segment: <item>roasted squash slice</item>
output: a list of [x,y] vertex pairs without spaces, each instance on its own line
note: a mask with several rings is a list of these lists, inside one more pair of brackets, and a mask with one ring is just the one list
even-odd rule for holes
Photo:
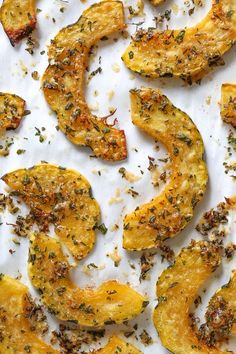
[[158,90],[143,88],[139,90],[131,90],[131,103],[132,119],[133,123],[155,139],[162,142],[167,149],[171,160],[171,168],[172,172],[170,181],[161,195],[155,197],[152,201],[137,208],[133,213],[126,215],[124,222],[123,247],[129,250],[141,250],[159,246],[161,241],[173,237],[177,234],[186,226],[193,216],[193,210],[195,206],[201,199],[205,191],[208,178],[206,165],[203,160],[204,146],[200,133],[188,115],[178,109]]
[[236,127],[236,85],[232,84],[223,84],[221,90],[221,116],[224,122],[231,124],[235,129]]
[[100,210],[96,200],[92,197],[90,185],[86,179],[76,171],[44,163],[28,169],[20,169],[7,174],[2,177],[4,181],[30,208],[36,222],[41,225],[42,230],[47,231],[49,223],[55,224],[55,232],[61,240],[68,248],[77,260],[84,258],[90,252],[94,245],[95,239],[95,227],[99,221],[100,215]]
[[204,19],[194,27],[180,30],[171,30],[161,31],[151,28],[147,30],[141,30],[136,33],[131,43],[126,50],[122,58],[128,68],[144,76],[155,78],[160,77],[178,77],[184,80],[190,84],[200,79],[214,67],[225,64],[221,56],[232,47],[236,40],[236,4],[235,0],[213,0],[212,7],[210,11]]
[[91,352],[91,354],[120,354],[118,353],[125,354],[143,354],[139,350],[130,344],[122,340],[118,337],[116,336],[114,336],[110,338],[108,344],[103,348],[96,351]]
[[6,130],[12,129],[16,129],[19,125],[24,115],[25,111],[25,101],[21,98],[18,96],[13,94],[5,93],[0,92],[0,133],[2,133]]
[[23,38],[30,34],[34,30],[36,26],[37,19],[36,18],[36,11],[35,0],[4,0],[0,10],[0,20],[7,35],[10,41],[13,46]]
[[60,353],[39,339],[36,334],[32,329],[26,315],[26,307],[28,303],[28,288],[17,280],[5,275],[1,275],[0,286],[0,353],[5,354],[19,354],[23,353],[44,354],[58,354]]
[[[232,327],[232,332],[236,334],[236,295],[235,297],[236,291],[236,273],[235,269],[232,273],[232,274],[231,278],[228,284],[224,285],[221,289],[217,291],[210,301],[209,305],[208,306],[208,311],[210,311],[212,315],[211,321],[215,321],[219,320],[220,302],[224,301],[226,305],[226,312],[228,308],[229,309],[232,310],[234,319],[233,320],[234,323]],[[218,325],[216,324],[223,326],[219,322],[215,324]],[[209,321],[210,320],[206,317],[208,323]]]
[[46,71],[43,78],[43,88],[45,97],[50,107],[57,113],[59,127],[72,142],[79,145],[88,146],[92,149],[95,155],[106,160],[124,160],[127,156],[126,141],[124,131],[115,129],[104,120],[92,115],[86,103],[83,90],[84,82],[84,73],[88,64],[88,57],[91,46],[95,44],[101,38],[124,28],[124,19],[122,2],[118,1],[104,1],[87,8],[76,23],[61,30],[54,39],[49,49],[49,61],[51,62]]
[[164,347],[166,347],[171,353],[178,354],[225,354],[227,353],[216,348],[209,348],[203,342],[199,341],[193,329],[190,324],[189,313],[189,309],[195,298],[199,289],[210,276],[219,264],[221,260],[219,251],[214,245],[209,242],[197,242],[193,241],[188,248],[184,248],[177,257],[174,265],[166,269],[161,275],[157,283],[157,288],[158,304],[154,311],[154,317],[153,315],[154,324]]
[[63,254],[60,243],[56,240],[47,236],[42,233],[31,235],[30,253],[29,256],[29,275],[33,285],[39,290],[44,304],[58,319],[74,321],[81,325],[95,327],[99,327],[108,324],[121,323],[134,317],[141,313],[148,304],[143,297],[128,286],[112,280],[104,283],[97,289],[88,288],[80,289],[74,284],[70,278],[70,267],[66,258]]

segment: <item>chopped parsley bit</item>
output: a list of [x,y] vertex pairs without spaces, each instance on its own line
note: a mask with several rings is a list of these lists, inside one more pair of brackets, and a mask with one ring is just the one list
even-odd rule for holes
[[153,340],[152,338],[145,329],[144,329],[140,335],[139,336],[144,346],[148,346],[152,344],[153,344]]
[[[38,136],[39,138],[39,142],[42,143],[46,140],[45,136],[43,136],[40,129],[36,127],[35,128],[36,131],[35,136]],[[41,131],[45,131],[45,128],[44,127],[40,128],[43,130]]]
[[181,30],[177,35],[175,38],[175,41],[179,44],[183,42],[185,34],[185,30]]
[[182,133],[180,133],[175,136],[180,140],[184,142],[189,146],[193,145],[192,144],[192,141],[189,137]]
[[19,155],[23,154],[27,151],[23,149],[19,149],[15,152]]
[[99,67],[97,69],[91,72],[88,78],[88,82],[89,81],[95,76],[99,73],[100,75],[102,73],[102,69],[103,68]]
[[104,223],[102,223],[102,224],[95,227],[97,229],[104,235],[106,234],[108,230]]

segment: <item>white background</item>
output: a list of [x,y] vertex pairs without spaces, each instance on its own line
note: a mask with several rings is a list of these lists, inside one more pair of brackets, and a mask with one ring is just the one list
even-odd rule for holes
[[[108,279],[116,279],[122,282],[129,282],[135,289],[149,297],[150,303],[144,314],[130,322],[130,328],[138,322],[137,336],[145,328],[155,341],[153,345],[146,347],[131,337],[129,341],[133,343],[146,354],[169,353],[163,348],[152,324],[152,311],[156,304],[155,283],[162,270],[168,266],[167,262],[162,263],[159,253],[155,258],[155,265],[151,273],[151,280],[139,283],[140,268],[139,263],[141,253],[128,253],[122,249],[122,217],[140,204],[148,201],[154,196],[160,193],[160,189],[152,187],[150,173],[147,169],[149,156],[157,158],[166,157],[165,150],[156,151],[154,141],[131,124],[129,90],[142,85],[161,88],[174,104],[189,114],[201,132],[205,145],[207,162],[210,178],[207,192],[203,200],[195,210],[195,216],[183,233],[169,243],[177,252],[193,238],[200,238],[194,228],[202,213],[235,193],[235,182],[225,174],[223,164],[226,155],[227,137],[230,128],[221,122],[219,109],[220,89],[222,83],[236,81],[235,47],[224,57],[226,65],[216,70],[205,78],[200,85],[186,86],[180,81],[174,79],[154,80],[143,79],[133,74],[125,67],[120,58],[130,39],[125,40],[118,33],[108,41],[98,43],[98,48],[90,62],[90,73],[99,66],[99,56],[101,56],[102,73],[95,76],[86,88],[86,92],[88,103],[97,108],[93,113],[99,116],[108,115],[110,106],[118,109],[115,115],[119,121],[119,127],[125,130],[128,144],[128,160],[118,163],[109,163],[88,157],[92,154],[89,149],[77,147],[68,141],[64,135],[56,130],[57,120],[55,114],[51,112],[44,99],[40,86],[41,82],[32,80],[31,73],[36,70],[42,75],[47,65],[47,54],[40,55],[40,51],[46,50],[49,42],[61,28],[76,21],[84,9],[94,2],[90,0],[83,4],[79,0],[59,1],[37,1],[37,7],[42,10],[38,15],[37,29],[34,34],[40,44],[32,57],[26,50],[26,40],[13,49],[1,27],[0,30],[0,91],[14,93],[23,97],[27,103],[27,109],[31,110],[31,115],[25,117],[19,129],[14,132],[8,132],[7,137],[14,136],[14,142],[8,157],[0,157],[0,171],[1,175],[14,169],[31,166],[43,160],[78,170],[90,181],[94,195],[101,207],[103,221],[109,229],[105,237],[98,232],[96,245],[88,257],[80,263],[73,276],[79,286],[97,285]],[[20,248],[12,242],[11,227],[5,225],[5,221],[14,222],[15,218],[6,213],[2,217],[3,224],[0,228],[0,272],[16,276],[22,273],[22,281],[29,286],[32,294],[37,296],[28,279],[27,268],[28,240],[22,239]],[[168,1],[157,9],[153,7],[145,0],[146,23],[142,26],[154,26],[153,17],[172,7],[172,15],[169,28],[181,28],[195,24],[205,15],[211,6],[210,1],[202,8],[196,8],[194,15],[190,17],[187,13],[189,9],[183,0]],[[202,297],[204,302],[198,312],[201,317],[205,310],[205,305],[218,287],[229,280],[230,272],[235,266],[235,260],[225,264],[213,276],[207,287],[207,292]],[[118,171],[121,166],[142,178],[134,184],[122,179]],[[120,267],[115,268],[112,260],[105,255],[113,251],[116,244],[122,259]],[[102,270],[92,270],[90,277],[83,272],[83,266],[90,263],[106,267]],[[35,128],[45,127],[46,141],[40,144]],[[117,188],[121,190],[120,203],[110,205],[108,200],[115,195]],[[228,241],[235,239],[233,228],[235,221],[235,214],[230,219]],[[129,24],[128,29],[130,34],[134,33],[136,26],[131,24],[144,20],[136,17],[131,20],[126,17]],[[107,332],[121,333],[130,329],[126,326],[111,326]],[[134,199],[124,191],[132,186],[140,195]],[[113,233],[110,229],[115,222],[120,226],[119,230]],[[26,149],[26,154],[16,155],[17,149]],[[113,89],[115,93],[113,99],[109,101],[108,94]],[[118,64],[120,72],[113,72],[112,65]],[[4,193],[5,187],[4,182],[0,182],[0,191]],[[58,327],[55,321],[49,316],[53,328]],[[125,2],[127,16],[127,8],[132,2]],[[130,263],[135,264],[136,270],[131,269]],[[60,12],[61,6],[65,7],[64,14]],[[14,255],[10,255],[9,249],[15,250]],[[206,102],[209,95],[211,99],[210,105]],[[24,66],[28,69],[28,74],[24,74]],[[98,96],[94,96],[94,90],[98,90]],[[101,177],[95,172],[101,170]],[[4,143],[4,137],[0,137],[0,141]],[[236,161],[236,152],[232,158]],[[227,348],[234,348],[232,343]],[[143,176],[139,170],[144,170]]]

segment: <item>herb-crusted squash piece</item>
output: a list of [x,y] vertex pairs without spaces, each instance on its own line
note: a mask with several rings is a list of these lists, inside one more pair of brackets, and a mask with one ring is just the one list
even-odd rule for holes
[[84,90],[84,74],[88,64],[88,57],[91,46],[95,44],[101,38],[124,28],[124,19],[122,2],[118,1],[104,1],[87,8],[76,23],[61,30],[54,39],[49,49],[49,61],[51,62],[46,71],[43,78],[43,88],[45,97],[50,107],[57,113],[59,127],[74,144],[89,146],[93,151],[96,156],[106,160],[124,160],[127,156],[126,141],[124,131],[115,129],[104,120],[92,115],[85,101]]
[[60,353],[48,345],[38,338],[26,316],[26,309],[28,302],[28,288],[17,280],[5,275],[1,275],[0,284],[0,331],[1,335],[0,346],[0,353],[5,354],[22,353],[45,354],[58,354]]
[[154,324],[164,347],[174,354],[225,354],[227,353],[216,348],[210,348],[198,339],[190,323],[189,313],[190,307],[197,295],[198,290],[211,275],[221,261],[219,251],[215,246],[208,242],[195,242],[193,241],[188,248],[184,248],[177,257],[174,265],[166,269],[161,275],[157,283],[157,288],[158,304],[154,312]]
[[116,336],[114,336],[110,338],[108,344],[103,348],[96,351],[91,352],[91,354],[120,354],[118,353],[125,354],[143,354],[139,350],[130,344],[124,341],[118,337]]
[[205,191],[208,178],[206,165],[203,160],[204,146],[200,133],[188,115],[178,109],[158,90],[144,88],[131,91],[131,102],[132,122],[156,140],[161,141],[166,147],[170,157],[172,174],[170,180],[162,194],[156,197],[150,202],[139,207],[132,213],[125,216],[124,225],[123,244],[124,248],[131,250],[141,250],[159,246],[160,241],[173,237],[181,231],[186,226],[193,216],[193,210],[195,206],[201,199]]
[[199,80],[215,66],[224,65],[222,55],[232,47],[236,40],[236,4],[235,0],[213,0],[212,8],[204,19],[194,27],[180,30],[171,30],[161,31],[151,28],[147,30],[141,30],[136,33],[131,43],[126,50],[122,58],[129,69],[144,76],[155,78],[160,77],[179,77],[186,81],[190,84],[194,81]]
[[[236,272],[235,269],[232,273],[231,278],[228,284],[224,285],[221,289],[219,289],[211,299],[209,303],[207,312],[211,314],[211,318],[208,316],[206,316],[208,326],[211,321],[210,325],[215,324],[216,328],[217,329],[223,326],[223,320],[227,321],[227,314],[231,309],[233,315],[232,322],[233,324],[231,329],[233,333],[236,333],[236,295],[235,297],[236,291]],[[222,301],[225,304],[224,309],[226,314],[225,317],[223,312],[221,308]],[[230,326],[230,323],[225,323],[225,326]],[[221,318],[222,322],[218,320]],[[231,321],[230,317],[228,321]]]
[[234,84],[223,84],[221,90],[221,116],[224,122],[231,124],[235,129],[236,127],[236,85]]
[[35,0],[4,0],[0,10],[0,20],[7,35],[10,41],[13,46],[23,38],[29,34],[35,29],[37,20],[36,17],[36,11]]
[[29,206],[36,222],[41,225],[41,228],[46,231],[50,222],[55,225],[55,232],[61,240],[68,248],[76,259],[82,259],[90,252],[94,245],[95,239],[95,227],[99,221],[100,215],[100,210],[96,201],[91,194],[91,187],[88,181],[78,172],[49,164],[41,164],[28,169],[20,169],[7,174],[2,177],[3,181]]
[[56,240],[41,233],[32,235],[31,239],[29,261],[29,275],[33,285],[40,291],[42,301],[58,319],[76,321],[79,325],[98,327],[108,324],[117,323],[121,323],[134,317],[143,311],[147,304],[144,298],[125,284],[121,284],[113,280],[105,282],[97,289],[86,288],[82,289],[78,288],[72,281],[69,274],[70,268],[66,258],[63,254],[60,243]]
[[16,129],[19,125],[24,115],[25,111],[25,102],[22,98],[18,96],[13,94],[5,93],[0,92],[0,133],[4,132],[6,130],[12,129]]

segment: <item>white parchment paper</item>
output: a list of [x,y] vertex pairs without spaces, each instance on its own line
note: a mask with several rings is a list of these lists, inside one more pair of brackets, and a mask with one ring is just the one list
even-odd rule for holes
[[[125,214],[160,193],[162,187],[154,188],[151,182],[151,175],[147,168],[149,164],[148,155],[156,159],[167,157],[164,147],[157,151],[155,142],[131,124],[129,89],[142,86],[160,87],[175,105],[190,115],[200,131],[204,140],[210,179],[207,192],[203,200],[196,209],[194,218],[185,230],[168,244],[177,252],[193,238],[201,238],[194,228],[202,213],[236,192],[235,183],[231,177],[225,174],[223,165],[227,152],[227,138],[230,128],[221,122],[219,104],[221,84],[227,82],[236,83],[236,72],[235,47],[224,57],[226,65],[216,70],[205,78],[200,85],[186,86],[180,81],[172,79],[160,80],[143,79],[132,73],[125,67],[120,58],[131,38],[125,39],[119,34],[114,35],[107,41],[98,43],[90,62],[90,72],[101,66],[103,73],[95,75],[86,88],[87,99],[94,113],[99,116],[107,115],[110,108],[117,108],[115,116],[119,121],[119,127],[125,130],[128,144],[128,160],[118,163],[108,163],[98,159],[90,158],[91,152],[88,148],[77,147],[68,141],[62,133],[56,130],[57,120],[55,114],[51,112],[45,101],[40,86],[40,81],[32,80],[31,73],[36,70],[42,75],[47,65],[47,46],[50,41],[61,28],[76,21],[84,9],[94,2],[90,0],[84,3],[77,0],[62,1],[58,0],[44,1],[37,1],[37,7],[42,10],[38,14],[38,24],[34,36],[40,44],[33,56],[27,52],[25,39],[13,49],[2,28],[0,28],[0,91],[18,94],[25,99],[31,114],[25,117],[19,129],[14,132],[8,132],[7,137],[15,137],[8,157],[0,157],[0,171],[1,175],[14,169],[32,166],[42,160],[59,165],[76,169],[90,181],[94,195],[101,207],[103,221],[109,230],[105,236],[98,232],[96,245],[88,257],[80,263],[73,276],[79,286],[96,286],[108,279],[116,279],[122,282],[129,282],[135,289],[149,297],[150,303],[144,314],[130,322],[129,326],[112,326],[108,328],[106,338],[111,332],[120,334],[131,329],[138,322],[137,341],[133,336],[127,339],[146,354],[169,353],[162,346],[152,323],[152,312],[156,303],[155,284],[159,275],[168,265],[165,260],[162,264],[160,254],[155,256],[155,265],[152,270],[150,280],[139,283],[141,253],[129,253],[122,249],[122,219]],[[2,222],[0,229],[0,273],[5,273],[13,276],[22,275],[21,281],[28,285],[33,296],[39,297],[31,285],[27,273],[28,239],[22,239],[19,247],[12,242],[12,227],[5,224],[15,221],[16,216],[6,213],[1,216]],[[196,7],[194,14],[190,17],[187,11],[194,6],[190,1],[177,0],[169,1],[157,8],[153,7],[145,0],[145,17],[127,19],[129,35],[134,33],[138,22],[145,21],[143,27],[156,25],[152,18],[164,13],[168,9],[172,9],[171,19],[168,23],[169,28],[181,28],[194,25],[206,14],[211,5],[209,0],[203,8]],[[235,260],[223,264],[206,286],[207,290],[202,297],[203,303],[197,313],[203,319],[206,304],[217,288],[229,280],[231,270],[236,268]],[[121,166],[141,178],[138,182],[130,183],[122,178],[118,171]],[[235,231],[235,215],[231,214],[228,226],[228,240],[236,242]],[[145,347],[140,341],[139,335],[145,328],[153,339],[153,345]],[[115,267],[113,262],[106,254],[114,252],[114,246],[118,246],[118,253],[122,258],[119,267]],[[103,269],[91,270],[89,275],[84,272],[84,266],[92,262]],[[40,144],[35,127],[44,129],[45,141]],[[140,194],[134,198],[125,191],[131,187]],[[52,329],[56,329],[59,324],[48,314]],[[125,2],[126,12],[129,5],[137,6],[135,1]],[[0,181],[0,192],[5,192],[6,185]],[[19,149],[25,149],[26,153],[19,155],[15,152]],[[235,342],[231,341],[227,348],[235,349]],[[120,226],[118,230],[112,232],[114,223]],[[113,196],[116,196],[116,202],[110,203]],[[14,254],[9,254],[9,249],[15,250]],[[64,13],[60,11],[61,6],[65,8]],[[4,143],[4,137],[0,137],[0,142]],[[96,344],[86,350],[100,346]],[[231,160],[236,160],[236,152]],[[162,29],[168,24],[164,22]],[[111,90],[114,94],[111,100]]]

